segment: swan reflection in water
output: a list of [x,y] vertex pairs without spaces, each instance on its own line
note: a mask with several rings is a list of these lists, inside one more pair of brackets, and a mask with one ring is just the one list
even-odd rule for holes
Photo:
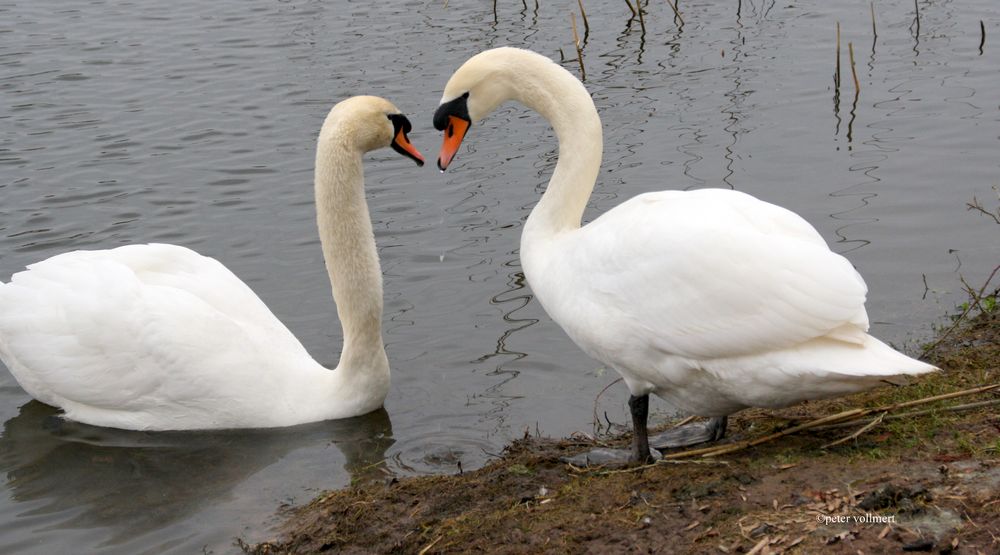
[[[298,449],[333,444],[345,459],[344,468],[354,481],[382,476],[387,449],[394,443],[389,415],[384,409],[359,417],[276,429],[199,432],[141,432],[93,427],[59,418],[58,410],[33,400],[21,407],[19,415],[5,422],[0,441],[0,469],[6,477],[12,498],[29,510],[19,509],[17,520],[30,517],[35,525],[41,520],[46,525],[31,533],[49,533],[54,529],[109,528],[108,545],[126,541],[182,520],[213,504],[232,497],[235,489],[250,477]],[[261,508],[264,514],[273,514],[279,502]],[[2,527],[9,533],[16,524],[9,522]]]

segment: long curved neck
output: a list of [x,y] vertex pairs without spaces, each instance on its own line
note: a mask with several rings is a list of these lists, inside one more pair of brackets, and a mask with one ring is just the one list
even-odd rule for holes
[[511,76],[515,99],[535,110],[549,121],[557,137],[559,145],[558,162],[544,194],[528,218],[524,231],[524,238],[551,237],[561,232],[579,228],[586,205],[594,187],[601,163],[603,144],[601,122],[592,99],[582,83],[561,67],[551,62],[532,59]]
[[376,368],[389,370],[381,335],[381,323],[383,304],[381,271],[364,190],[362,152],[336,133],[323,133],[319,138],[315,170],[315,188],[318,228],[327,269],[343,332],[344,342],[338,372],[355,372]]

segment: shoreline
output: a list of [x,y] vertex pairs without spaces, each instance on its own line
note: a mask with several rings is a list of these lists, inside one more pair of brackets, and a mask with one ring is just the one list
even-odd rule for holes
[[[271,540],[254,545],[236,540],[244,553],[519,553],[556,552],[772,553],[924,551],[943,553],[989,553],[1000,549],[1000,418],[997,414],[998,390],[932,403],[896,418],[878,418],[878,422],[807,430],[716,457],[664,461],[637,468],[576,468],[559,459],[599,445],[622,447],[630,437],[549,439],[526,436],[509,444],[500,458],[475,471],[443,476],[420,476],[369,482],[322,494],[306,505],[289,510]],[[731,435],[721,444],[733,444],[784,430],[801,422],[855,408],[882,407],[1000,382],[1000,310],[964,318],[937,336],[929,360],[943,370],[900,387],[885,387],[841,398],[803,403],[781,410],[747,409],[730,418]]]

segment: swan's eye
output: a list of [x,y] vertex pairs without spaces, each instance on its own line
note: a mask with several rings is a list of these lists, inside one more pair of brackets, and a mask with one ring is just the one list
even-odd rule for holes
[[[433,120],[434,128],[440,131],[448,130],[449,117],[453,116],[466,121],[472,121],[468,112],[467,101],[469,97],[469,93],[467,92],[462,95],[440,105],[435,112]],[[448,131],[450,137],[454,131]]]
[[387,116],[394,126],[394,133],[398,133],[401,129],[406,135],[412,130],[412,125],[406,116],[400,113],[401,114],[390,114]]

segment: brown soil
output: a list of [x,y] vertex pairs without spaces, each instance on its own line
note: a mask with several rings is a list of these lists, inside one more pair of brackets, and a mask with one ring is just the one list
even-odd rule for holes
[[[1000,422],[994,405],[961,412],[941,411],[947,406],[1000,398],[997,391],[927,406],[937,409],[918,416],[886,420],[840,445],[823,449],[826,444],[853,434],[861,425],[799,433],[719,458],[664,463],[637,469],[575,469],[559,459],[594,446],[590,439],[552,440],[528,438],[514,442],[499,459],[476,471],[452,476],[429,476],[367,483],[324,494],[307,505],[293,510],[273,541],[242,547],[247,553],[595,553],[644,552],[679,553],[895,553],[903,551],[976,554],[1000,552]],[[830,414],[847,408],[879,406],[997,382],[1000,374],[1000,318],[995,311],[961,325],[936,346],[930,358],[944,371],[904,387],[887,388],[836,400],[803,404],[783,411],[748,410],[731,417],[729,441],[757,437],[789,426],[789,422]],[[606,442],[624,447],[628,437]]]

